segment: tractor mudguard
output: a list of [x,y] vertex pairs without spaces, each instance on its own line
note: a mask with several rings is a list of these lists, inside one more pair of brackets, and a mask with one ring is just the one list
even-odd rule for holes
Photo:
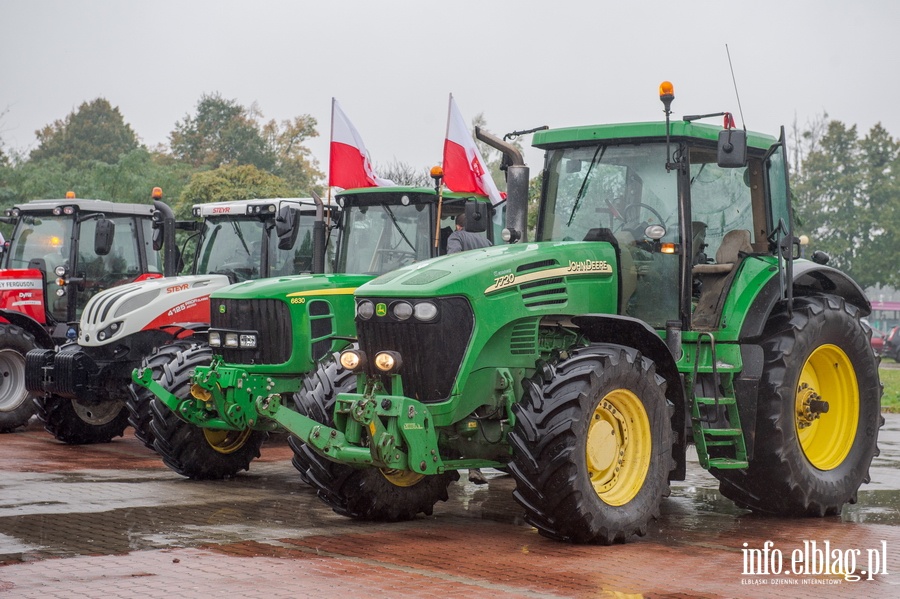
[[1,318],[21,328],[32,335],[40,346],[49,349],[53,348],[55,344],[45,327],[29,316],[21,312],[13,311],[5,309],[0,309],[0,318]]
[[[803,260],[794,262],[793,271],[793,292],[795,298],[815,294],[828,294],[841,297],[859,309],[861,317],[871,314],[871,305],[862,288],[846,274],[833,268]],[[740,336],[741,341],[754,339],[760,336],[773,310],[781,299],[781,294],[778,277],[774,275],[758,294],[741,327]]]

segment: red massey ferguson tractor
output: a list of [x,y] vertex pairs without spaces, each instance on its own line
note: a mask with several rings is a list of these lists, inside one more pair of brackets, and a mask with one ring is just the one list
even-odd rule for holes
[[162,194],[155,189],[153,203],[135,204],[76,198],[70,191],[64,199],[37,200],[13,206],[0,221],[14,225],[12,237],[0,246],[0,343],[0,432],[9,432],[26,424],[36,410],[25,384],[25,355],[32,349],[51,349],[77,336],[79,318],[87,300],[97,292],[120,284],[175,274],[175,220],[171,209],[159,199]]

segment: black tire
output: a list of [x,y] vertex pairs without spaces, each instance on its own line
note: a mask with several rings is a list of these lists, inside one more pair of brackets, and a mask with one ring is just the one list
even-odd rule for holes
[[626,541],[632,535],[644,535],[651,520],[658,518],[662,498],[668,495],[668,475],[673,466],[671,424],[664,379],[656,374],[654,363],[634,349],[616,345],[597,345],[576,350],[566,359],[558,363],[549,382],[538,376],[526,384],[522,401],[512,407],[517,421],[509,436],[513,451],[510,471],[518,483],[513,497],[525,508],[525,519],[545,537],[568,542],[609,544]]
[[[457,471],[437,475],[425,476],[407,472],[385,472],[377,468],[355,468],[329,460],[321,456],[296,437],[290,436],[289,443],[295,454],[292,462],[306,482],[316,489],[318,497],[339,514],[353,519],[390,522],[410,520],[420,512],[431,516],[435,503],[448,500],[448,486],[460,477]],[[339,393],[356,390],[356,376],[339,365],[336,354],[304,379],[301,389],[294,397],[297,411],[323,424],[333,427],[333,412],[336,398]]]
[[[149,449],[154,449],[154,437],[150,425],[152,414],[150,406],[151,402],[155,396],[146,388],[132,383],[129,387],[129,396],[126,403],[128,410],[128,423],[133,427],[135,436]],[[142,360],[142,369],[150,368],[153,373],[153,379],[159,381],[165,374],[165,368],[171,368],[170,363],[177,360],[178,354],[190,348],[197,341],[179,340],[155,349],[149,357]]]
[[[720,492],[738,505],[761,513],[797,516],[821,516],[838,514],[845,503],[855,503],[860,485],[869,481],[868,469],[874,456],[878,455],[877,442],[878,430],[884,421],[879,409],[882,389],[878,375],[876,358],[870,348],[868,335],[859,321],[858,309],[835,296],[795,298],[792,316],[784,308],[771,315],[760,344],[764,351],[764,369],[759,388],[754,456],[746,470],[712,470],[720,482]],[[812,420],[800,416],[801,402],[816,398],[815,393],[829,404],[829,411]]]
[[[248,429],[240,431],[225,431],[201,428],[182,420],[164,404],[154,398],[149,405],[152,415],[150,426],[151,433],[154,437],[154,448],[168,467],[178,474],[194,480],[215,480],[233,477],[240,471],[249,469],[250,462],[260,456],[260,449],[268,436],[267,432]],[[210,348],[206,344],[193,346],[177,354],[162,370],[161,384],[178,397],[187,397],[190,391],[191,377],[196,366],[209,365],[212,355]]]
[[25,356],[30,350],[38,348],[35,338],[21,327],[3,322],[0,326],[0,433],[11,432],[26,425],[35,412],[35,408],[31,394],[27,391],[25,383]]
[[123,402],[110,400],[97,405],[85,406],[72,399],[60,397],[55,395],[34,398],[37,416],[44,423],[44,428],[58,440],[68,444],[78,445],[110,442],[113,438],[122,436],[128,424],[128,411]]

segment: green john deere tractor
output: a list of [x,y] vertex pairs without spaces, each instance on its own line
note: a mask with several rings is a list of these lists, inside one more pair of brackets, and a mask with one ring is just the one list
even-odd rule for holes
[[[294,466],[336,512],[357,519],[401,520],[432,512],[462,468],[506,468],[516,481],[515,497],[538,532],[559,541],[611,543],[645,533],[672,481],[685,478],[687,445],[695,443],[700,464],[719,480],[722,493],[744,508],[771,514],[824,517],[855,499],[877,449],[881,391],[876,362],[860,319],[871,307],[860,287],[817,254],[812,262],[799,258],[799,244],[793,233],[784,140],[735,129],[728,114],[724,129],[697,122],[702,115],[670,123],[671,86],[661,86],[666,122],[578,127],[536,132],[533,145],[546,150],[536,241],[526,241],[524,208],[528,173],[515,149],[491,136],[480,136],[508,154],[508,238],[516,243],[417,262],[376,278],[355,291],[358,343],[305,379],[290,408],[280,394],[258,387],[238,405],[254,419],[274,419],[293,434]],[[194,386],[221,405],[238,400],[240,381],[253,380],[258,366],[226,355],[194,374]],[[230,293],[250,303],[275,299],[254,297],[237,287]],[[265,324],[250,320],[242,326],[254,331]]]
[[[260,397],[283,393],[292,406],[292,395],[301,386],[304,375],[316,370],[319,360],[348,345],[355,336],[353,291],[360,285],[381,274],[446,252],[447,241],[456,217],[464,211],[471,216],[467,228],[494,238],[493,211],[485,198],[421,188],[404,187],[351,189],[338,194],[329,224],[333,229],[325,258],[325,274],[286,276],[243,282],[221,290],[210,306],[211,320],[207,344],[198,344],[144,361],[140,383],[152,389],[164,389],[150,405],[153,445],[169,468],[192,479],[215,479],[232,476],[248,468],[270,431],[278,430],[278,422],[257,416],[254,402]],[[195,370],[207,373],[203,384],[192,385],[191,377]],[[137,386],[136,397],[145,397],[148,393]],[[208,383],[217,389],[211,394],[203,387]]]

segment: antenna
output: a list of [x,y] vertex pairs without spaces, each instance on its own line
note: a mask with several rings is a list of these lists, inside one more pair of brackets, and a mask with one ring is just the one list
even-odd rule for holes
[[743,127],[746,132],[747,128],[743,113],[738,90],[729,48],[726,42],[726,51],[733,81],[735,92]]

